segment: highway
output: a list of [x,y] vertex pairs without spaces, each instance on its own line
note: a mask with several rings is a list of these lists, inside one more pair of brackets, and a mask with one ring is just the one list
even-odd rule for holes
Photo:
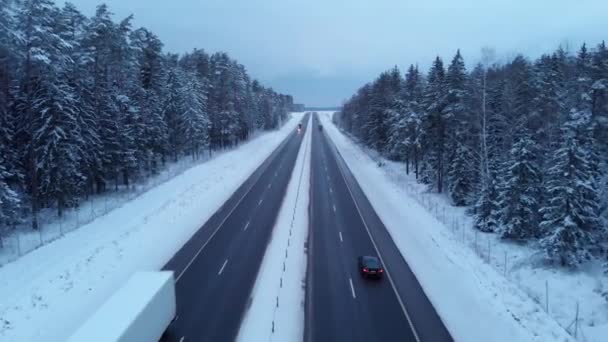
[[294,131],[262,164],[172,258],[163,269],[175,271],[176,282],[177,314],[161,341],[233,341],[237,336],[241,321],[250,303],[250,295],[290,179],[304,135],[309,117],[307,114],[302,121],[303,129],[301,133]]
[[[305,342],[346,341],[402,341],[406,342],[435,341],[452,341],[451,337],[400,252],[328,136],[318,128],[318,117],[312,119],[311,174],[309,216],[308,264],[306,278],[305,325],[303,338]],[[163,268],[176,272],[177,315],[161,341],[233,341],[237,336],[242,319],[250,304],[250,296],[301,146],[308,120],[308,115],[302,119],[304,131],[291,134],[174,256]],[[357,258],[361,255],[374,255],[380,257],[385,267],[385,277],[379,281],[363,279],[357,267]]]
[[[450,335],[376,213],[327,135],[318,128],[319,121],[316,116],[313,121],[311,167],[309,249],[306,291],[306,317],[304,338],[305,342],[346,341],[401,341],[408,342],[431,341],[453,341]],[[362,279],[357,266],[357,257],[361,255],[380,256],[385,268],[385,277],[380,280]]]

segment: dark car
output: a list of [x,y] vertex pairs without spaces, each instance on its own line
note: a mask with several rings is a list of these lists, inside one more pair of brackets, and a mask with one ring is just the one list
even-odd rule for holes
[[323,129],[323,125],[319,124],[318,127],[321,132]]
[[358,259],[358,263],[359,269],[363,277],[370,277],[381,278],[384,272],[384,270],[380,261],[379,258],[372,256],[360,256]]

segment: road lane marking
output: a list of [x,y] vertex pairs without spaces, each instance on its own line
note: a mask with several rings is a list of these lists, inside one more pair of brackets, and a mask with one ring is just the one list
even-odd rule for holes
[[262,201],[263,203],[263,198],[261,198],[258,203],[258,206],[261,205]]
[[[262,170],[257,176],[255,180],[243,195],[239,199],[236,203],[215,229],[211,235],[198,250],[196,254],[189,261],[176,278],[175,281],[177,283],[190,267],[204,249],[210,242],[224,224],[245,198],[249,194],[265,172],[268,170],[270,163],[269,161],[275,160],[280,153],[285,150],[290,139],[285,139],[270,155],[254,172],[251,177],[259,170]],[[222,204],[222,208],[227,203]]]
[[333,193],[333,190],[331,186],[329,189],[330,193]]
[[179,342],[183,342],[185,338],[185,336],[182,336],[179,341]]
[[352,278],[349,278],[350,285],[352,294],[352,296],[355,300],[356,298],[356,296],[353,283],[352,280]]
[[[416,330],[412,322],[411,318],[395,285],[390,274],[388,269],[374,240],[370,230],[361,211],[353,193],[347,180],[345,174],[338,157],[334,156],[336,158],[337,166],[343,179],[349,193],[353,201],[364,226],[380,260],[380,261],[384,266],[384,270],[394,292],[405,316],[416,341],[420,342],[420,339]],[[346,161],[342,159],[343,163],[347,168]],[[337,146],[334,145],[335,149],[338,154]]]
[[339,232],[340,241],[343,242],[343,239],[342,234],[343,233]]
[[218,274],[219,275],[221,275],[226,265],[227,265],[228,259],[226,259],[219,271]]
[[336,207],[337,206],[333,205],[333,211],[336,212]]
[[272,185],[272,183],[269,183],[267,188],[270,189]]
[[277,177],[278,173],[279,172],[275,172],[274,175],[275,179]]
[[246,231],[249,225],[250,225],[250,221],[247,221],[246,225],[245,225],[243,230]]

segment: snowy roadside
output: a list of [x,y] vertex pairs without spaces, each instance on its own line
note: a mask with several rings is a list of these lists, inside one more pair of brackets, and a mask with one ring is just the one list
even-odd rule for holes
[[312,116],[311,117],[296,162],[292,176],[281,208],[252,293],[252,303],[242,322],[237,341],[299,341],[303,339],[304,325],[304,309],[303,305],[305,296],[304,286],[306,274],[306,256],[304,247],[308,233],[308,205],[309,201]]
[[373,159],[335,127],[330,118],[331,113],[324,112],[319,115],[332,139],[379,216],[382,220],[454,339],[458,341],[568,341],[573,340],[559,324],[543,311],[542,307],[519,288],[508,280],[493,267],[484,262],[472,249],[456,241],[448,228],[401,188],[394,184]]
[[160,269],[167,261],[224,202],[294,129],[302,115],[296,112],[281,129],[261,135],[236,149],[217,156],[213,160],[196,166],[175,177],[59,239],[39,248],[0,268],[0,341],[63,341],[135,271]]

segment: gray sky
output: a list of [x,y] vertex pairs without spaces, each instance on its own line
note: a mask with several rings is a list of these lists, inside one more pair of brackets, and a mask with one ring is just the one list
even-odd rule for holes
[[134,27],[144,26],[156,33],[165,44],[165,50],[173,52],[186,52],[195,47],[204,49],[209,52],[225,51],[245,65],[253,76],[276,90],[294,95],[296,101],[312,106],[326,106],[339,105],[359,87],[382,71],[396,65],[403,69],[413,62],[426,69],[436,54],[449,61],[457,49],[461,49],[469,68],[478,60],[481,47],[488,46],[496,49],[498,58],[506,58],[520,52],[532,58],[566,43],[575,51],[584,40],[593,46],[608,37],[608,0],[167,0],[71,0],[86,14],[91,16],[99,3],[106,2],[119,19],[131,14],[135,14]]

